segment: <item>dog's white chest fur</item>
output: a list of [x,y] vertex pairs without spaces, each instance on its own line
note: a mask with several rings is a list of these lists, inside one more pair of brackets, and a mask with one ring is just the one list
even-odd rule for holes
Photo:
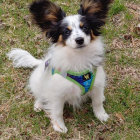
[[78,72],[86,70],[92,70],[94,66],[98,66],[102,63],[104,55],[104,47],[100,37],[94,41],[84,48],[77,50],[79,49],[74,49],[67,47],[58,46],[51,48],[51,51],[50,51],[52,54],[53,55],[51,65],[56,68],[59,69],[63,69],[61,70],[66,71],[70,70]]

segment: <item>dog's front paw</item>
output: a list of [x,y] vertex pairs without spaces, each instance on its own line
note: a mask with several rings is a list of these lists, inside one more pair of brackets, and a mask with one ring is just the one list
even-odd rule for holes
[[35,107],[34,106],[34,111],[37,112],[41,112],[42,110],[42,109],[38,107],[39,108]]
[[105,112],[97,112],[99,113],[95,112],[97,113],[95,114],[97,118],[101,121],[102,121],[106,122],[109,118],[109,115]]
[[68,130],[64,124],[59,124],[55,121],[53,121],[53,127],[55,131],[63,133],[67,133]]
[[36,112],[38,112],[42,111],[42,107],[40,103],[39,102],[35,102],[34,107],[34,111]]

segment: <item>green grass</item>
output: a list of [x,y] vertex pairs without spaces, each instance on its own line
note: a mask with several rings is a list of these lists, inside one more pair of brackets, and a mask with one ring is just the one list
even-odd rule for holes
[[[27,69],[14,69],[11,62],[7,58],[5,54],[13,48],[20,48],[25,49],[38,58],[42,57],[49,45],[43,38],[40,31],[36,26],[32,25],[29,16],[28,5],[33,0],[0,0],[0,139],[9,140],[29,139],[33,140],[38,139],[42,140],[57,139],[80,139],[89,140],[93,139],[97,140],[101,139],[108,140],[140,140],[140,133],[139,135],[140,128],[140,91],[139,87],[140,79],[140,64],[139,57],[140,51],[139,46],[140,40],[140,36],[135,33],[134,29],[139,22],[137,17],[138,11],[130,8],[133,5],[140,7],[140,0],[115,0],[111,7],[106,25],[102,31],[106,45],[106,59],[105,68],[107,75],[107,85],[105,91],[106,100],[105,105],[106,110],[110,114],[110,118],[108,122],[104,124],[97,120],[93,114],[90,100],[84,104],[81,110],[74,112],[73,108],[68,106],[65,107],[64,116],[66,124],[69,130],[67,134],[60,134],[53,131],[49,119],[46,117],[44,112],[37,113],[33,111],[33,104],[34,100],[28,92],[26,88],[27,84],[27,81],[31,71]],[[70,0],[58,0],[57,3],[66,11],[68,15],[72,14],[76,14],[79,6],[79,2]],[[129,39],[125,39],[125,35],[130,35],[133,40]],[[128,4],[131,6],[128,8]]]
[[125,12],[126,10],[125,4],[124,6],[125,1],[121,0],[115,0],[114,3],[111,8],[109,13],[111,17],[112,16],[118,14],[121,12]]

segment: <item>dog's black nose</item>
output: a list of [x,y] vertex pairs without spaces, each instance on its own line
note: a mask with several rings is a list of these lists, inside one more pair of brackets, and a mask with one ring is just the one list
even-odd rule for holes
[[84,42],[84,38],[80,37],[77,37],[79,38],[75,38],[77,39],[75,40],[78,45],[82,45]]

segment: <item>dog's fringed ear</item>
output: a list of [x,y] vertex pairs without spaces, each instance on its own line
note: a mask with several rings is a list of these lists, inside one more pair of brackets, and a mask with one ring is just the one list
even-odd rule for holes
[[[32,15],[33,19],[38,26],[42,29],[42,31],[46,32],[46,34],[48,38],[52,38],[53,42],[56,42],[57,40],[57,35],[56,31],[59,23],[66,15],[59,6],[55,5],[55,4],[48,0],[38,0],[34,2],[30,5],[30,11]],[[56,35],[53,34],[55,33]]]
[[79,14],[86,17],[87,20],[91,26],[91,27],[93,31],[94,35],[98,36],[100,33],[100,31],[99,31],[102,25],[103,26],[105,24],[105,20],[108,12],[109,6],[109,4],[114,0],[81,0],[81,5],[79,10],[78,11]]

